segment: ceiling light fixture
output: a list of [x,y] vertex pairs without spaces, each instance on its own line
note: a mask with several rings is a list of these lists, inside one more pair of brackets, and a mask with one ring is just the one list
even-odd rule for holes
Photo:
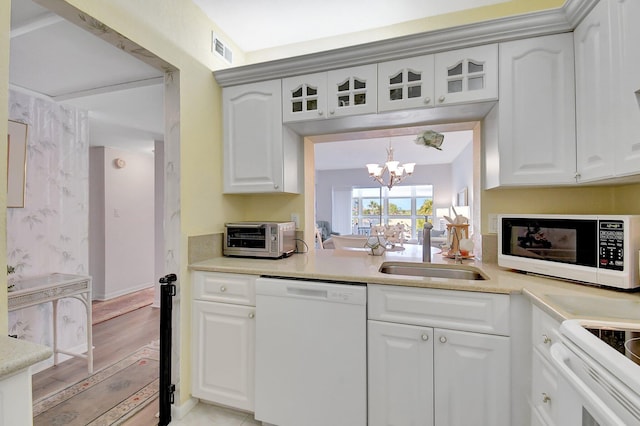
[[[402,166],[399,161],[394,160],[393,151],[390,139],[387,151],[387,160],[383,166],[371,163],[366,165],[370,176],[383,186],[385,186],[390,190],[396,184],[402,181],[407,177],[413,174],[416,163],[406,163]],[[418,135],[415,142],[422,145],[440,150],[445,136],[432,130],[428,130]],[[389,175],[385,178],[385,173]]]
[[[399,161],[394,161],[393,148],[390,140],[387,150],[387,160],[383,166],[376,164],[367,164],[366,166],[370,175],[383,186],[386,186],[390,189],[396,184],[400,182],[413,173],[415,165],[415,163],[408,163],[401,165]],[[385,183],[384,174],[388,173],[387,180]]]

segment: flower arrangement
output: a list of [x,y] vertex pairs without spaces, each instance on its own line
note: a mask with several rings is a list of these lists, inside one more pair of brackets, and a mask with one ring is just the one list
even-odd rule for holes
[[383,237],[387,244],[391,245],[392,247],[396,244],[402,245],[405,239],[405,233],[409,232],[405,224],[399,223],[394,225],[377,225],[372,227],[371,234],[376,235]]

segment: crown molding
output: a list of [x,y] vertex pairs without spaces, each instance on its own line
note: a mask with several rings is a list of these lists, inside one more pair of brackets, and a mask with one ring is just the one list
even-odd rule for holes
[[321,52],[220,70],[213,72],[217,82],[223,87],[355,66],[393,60],[480,45],[572,31],[575,27],[600,0],[567,0],[561,8],[502,18],[450,28],[405,36]]

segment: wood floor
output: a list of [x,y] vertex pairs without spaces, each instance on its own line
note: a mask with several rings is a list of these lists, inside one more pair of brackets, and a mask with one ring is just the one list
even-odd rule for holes
[[[98,371],[124,358],[143,346],[159,339],[159,309],[149,306],[144,307],[93,326],[94,360],[94,371]],[[79,358],[74,358],[33,375],[32,379],[33,395],[34,401],[70,386],[88,376],[86,361]],[[155,416],[157,409],[157,402],[156,402],[125,424],[133,426],[157,425],[158,420]]]

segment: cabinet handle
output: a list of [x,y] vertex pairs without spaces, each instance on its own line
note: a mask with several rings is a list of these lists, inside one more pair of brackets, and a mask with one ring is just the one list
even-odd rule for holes
[[547,394],[543,392],[542,395],[542,402],[545,403],[545,404],[550,402],[551,400],[551,398]]
[[279,187],[279,185],[278,184],[274,184],[274,189],[276,189],[276,191]]
[[423,341],[428,341],[429,337],[427,334],[422,334],[422,336],[421,337]]
[[428,97],[424,99],[424,103],[426,104],[429,104],[431,101],[430,97]]
[[255,313],[254,312],[251,312],[251,314],[250,312],[248,316],[251,320],[252,319],[255,317]]
[[227,290],[225,286],[224,285],[220,287],[220,291],[222,292],[226,292],[226,290]]
[[438,100],[440,101],[438,102],[442,102],[441,103],[445,101],[445,96],[440,96]]
[[318,110],[318,115],[322,116],[324,114],[323,110]]
[[440,336],[439,340],[441,343],[445,343],[447,342],[447,338],[444,336]]
[[542,335],[543,339],[543,343],[545,344],[547,344],[551,343],[552,340],[545,334]]

